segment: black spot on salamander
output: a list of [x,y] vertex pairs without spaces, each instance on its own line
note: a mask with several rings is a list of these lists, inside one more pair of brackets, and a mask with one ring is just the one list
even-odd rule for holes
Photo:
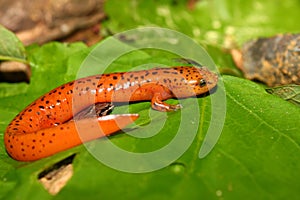
[[136,77],[133,78],[136,80],[138,80],[140,78],[136,76]]
[[65,86],[61,86],[60,88],[61,90],[65,89]]
[[73,82],[71,82],[67,85],[71,86],[75,83]]
[[205,79],[200,79],[199,83],[200,87],[203,87],[207,85],[207,83]]
[[159,74],[157,73],[159,72],[155,71],[151,73],[153,74],[151,75],[154,75]]
[[169,74],[170,72],[171,71],[165,70],[164,69],[163,73]]
[[144,75],[144,76],[148,76],[150,74],[147,70],[145,74]]
[[119,78],[115,75],[113,75],[113,80],[117,80]]
[[85,89],[86,91],[90,91],[88,90],[91,88],[87,87]]
[[90,78],[85,80],[88,82],[91,82],[92,80]]
[[58,98],[56,101],[58,104],[61,103],[61,102]]
[[39,108],[44,110],[45,108],[45,107],[40,105]]
[[99,87],[100,87],[104,84],[102,83],[101,83],[96,86]]
[[48,100],[44,103],[49,104],[49,101]]
[[109,83],[109,87],[113,87],[113,84],[111,83]]
[[32,112],[32,109],[28,109],[28,112]]

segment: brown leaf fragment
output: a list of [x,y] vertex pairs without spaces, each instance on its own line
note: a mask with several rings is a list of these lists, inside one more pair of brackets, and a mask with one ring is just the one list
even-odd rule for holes
[[29,65],[24,63],[13,61],[6,61],[4,62],[0,62],[0,82],[29,82],[30,77],[31,73]]
[[291,84],[300,84],[300,34],[286,34],[282,35],[278,35],[270,38],[259,38],[255,40],[252,40],[244,44],[240,52],[242,54],[237,54],[236,52],[232,53],[233,58],[237,65],[243,72],[246,78],[252,80],[256,80],[264,83],[270,86],[275,86]]
[[45,176],[39,179],[40,182],[48,192],[52,195],[56,195],[66,184],[73,174],[73,168],[72,164],[69,164],[65,166],[62,166],[58,169],[52,171]]
[[51,195],[56,195],[67,183],[73,175],[73,163],[72,165],[73,159],[74,159],[76,154],[74,154],[70,156],[55,164],[49,168],[42,171],[38,176],[38,180]]
[[86,29],[100,23],[106,16],[104,12],[104,0],[87,0],[83,1],[77,0],[21,0],[11,0],[9,1],[0,1],[0,24],[12,31],[17,35],[24,45],[28,45],[34,43],[42,44],[49,41],[61,39],[71,35],[72,34],[77,31]]
[[286,86],[282,86],[271,88],[267,88],[266,91],[271,94],[278,96],[283,99],[292,103],[300,107],[300,85],[284,85]]

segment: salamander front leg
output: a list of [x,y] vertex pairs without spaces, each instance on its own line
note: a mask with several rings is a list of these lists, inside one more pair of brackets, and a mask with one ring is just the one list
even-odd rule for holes
[[160,111],[165,112],[175,111],[180,109],[182,108],[181,104],[171,105],[166,103],[162,101],[162,98],[160,93],[155,93],[151,101],[151,105],[153,109]]

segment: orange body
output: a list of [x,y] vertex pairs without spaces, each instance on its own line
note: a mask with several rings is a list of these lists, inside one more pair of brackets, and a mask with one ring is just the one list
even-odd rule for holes
[[[115,102],[122,102],[151,100],[152,108],[161,111],[173,111],[182,107],[179,105],[170,105],[162,101],[171,98],[184,98],[199,95],[207,92],[216,86],[218,78],[215,74],[203,67],[198,68],[194,67],[173,67],[171,68],[157,68],[149,70],[107,74],[91,76],[67,83],[57,88],[42,96],[24,109],[21,113],[19,113],[7,127],[4,137],[4,142],[8,153],[13,159],[24,161],[30,161],[35,160],[49,156],[53,154],[80,144],[118,131],[138,118],[138,114],[109,115],[102,117],[88,119],[72,120],[73,116],[84,109],[96,103]],[[97,131],[94,130],[96,124],[98,127]]]

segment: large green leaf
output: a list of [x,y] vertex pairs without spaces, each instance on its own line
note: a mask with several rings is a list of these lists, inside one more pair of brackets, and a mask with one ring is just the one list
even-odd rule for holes
[[[261,199],[270,198],[278,198],[288,195],[292,197],[297,194],[299,174],[297,170],[300,164],[297,160],[300,138],[298,132],[297,117],[300,113],[299,109],[295,106],[278,98],[266,93],[264,89],[256,84],[249,81],[229,76],[223,76],[227,100],[226,104],[227,110],[226,119],[220,140],[209,155],[203,159],[199,159],[198,154],[205,134],[210,122],[211,100],[216,94],[207,97],[195,99],[198,103],[200,112],[200,119],[199,124],[192,124],[193,119],[182,113],[190,113],[191,117],[195,111],[193,105],[194,99],[187,99],[181,102],[185,108],[180,112],[166,114],[154,111],[149,112],[150,106],[148,102],[134,104],[129,107],[132,112],[138,112],[142,118],[136,123],[143,126],[130,132],[136,136],[151,134],[156,126],[161,126],[161,121],[166,120],[158,135],[145,139],[137,138],[122,134],[111,137],[112,142],[126,150],[137,152],[149,152],[167,145],[175,136],[183,116],[188,118],[184,120],[188,123],[185,134],[189,134],[196,130],[197,135],[190,147],[179,159],[163,169],[150,173],[134,174],[117,171],[106,166],[89,154],[83,146],[75,148],[40,161],[26,164],[13,161],[6,154],[1,143],[1,151],[2,191],[1,195],[7,199],[16,199],[21,194],[24,199],[49,199],[53,198],[41,187],[37,180],[38,174],[47,167],[76,152],[74,164],[75,172],[73,177],[67,185],[54,199],[72,198],[77,199],[84,197],[91,199],[96,199],[100,197],[112,198],[121,196],[127,199],[138,198],[171,198],[180,199],[184,197],[191,198],[201,197],[212,198],[227,197],[231,199],[235,197],[240,198],[246,195],[250,198],[257,198],[258,193]],[[7,117],[3,117],[1,127],[2,134],[9,121],[23,106],[15,106],[15,109],[5,108],[5,105],[17,103],[23,98],[30,100],[35,98],[25,95],[7,97],[1,100],[1,112],[8,113]],[[56,43],[44,47],[32,54],[34,57],[44,53],[43,48],[52,49],[58,49],[62,48],[61,52],[73,52],[75,47],[66,47]],[[45,80],[45,84],[55,86],[60,77]],[[89,143],[92,148],[106,142],[102,140]],[[116,62],[115,67],[123,66],[124,59]],[[141,53],[137,52],[135,62],[140,62]],[[61,70],[63,66],[57,65],[57,71]],[[150,56],[149,52],[144,52],[145,57]],[[116,158],[122,162],[127,162],[120,158]],[[122,107],[115,112],[122,112]],[[134,52],[130,57],[135,58]],[[127,69],[132,68],[128,64]],[[47,76],[53,76],[50,72]],[[35,196],[31,196],[34,192]]]

